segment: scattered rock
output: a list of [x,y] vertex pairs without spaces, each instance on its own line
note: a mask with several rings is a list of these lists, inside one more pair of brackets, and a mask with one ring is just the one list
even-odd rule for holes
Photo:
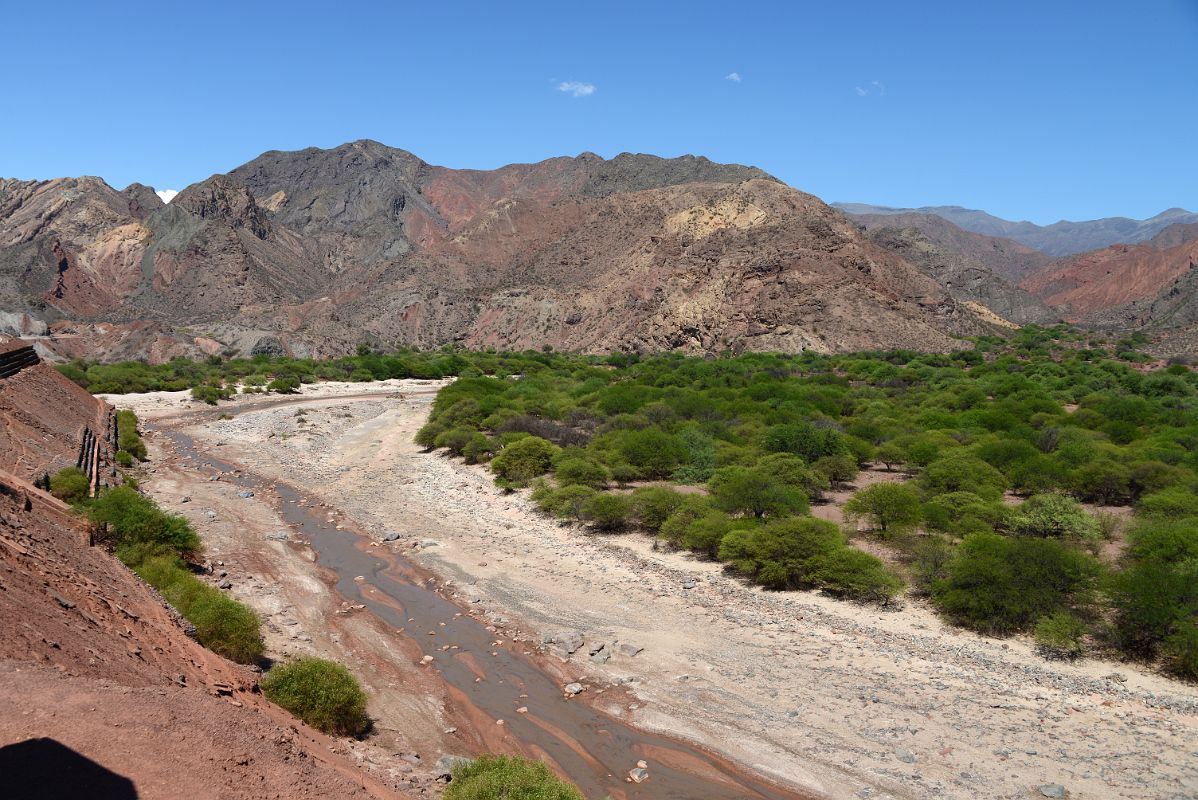
[[391,542],[396,541],[402,538],[402,534],[398,532],[394,531],[386,531],[381,540],[383,542]]
[[698,582],[692,579],[688,579],[682,583],[682,588],[687,590],[691,589],[696,588]]
[[249,490],[243,490],[238,492],[238,496],[246,499],[254,497],[254,492]]
[[641,783],[648,779],[649,775],[647,770],[641,767],[637,767],[629,770],[629,779],[635,783]]
[[564,690],[567,695],[574,696],[584,692],[583,684],[576,682],[565,685]]
[[1039,786],[1039,791],[1042,796],[1046,798],[1053,798],[1058,800],[1066,797],[1066,792],[1064,787],[1058,783]]
[[634,657],[644,650],[644,648],[631,642],[621,642],[616,645],[616,651],[619,655],[627,657]]
[[272,532],[274,533],[267,534],[265,538],[268,540],[277,541],[288,541],[289,537],[287,532]]
[[228,590],[232,588],[232,582],[226,579],[221,581],[218,585],[218,588],[224,590]]
[[898,749],[896,752],[896,757],[901,761],[909,764],[914,763],[918,760],[915,755],[906,749]]
[[185,496],[181,499],[180,503],[190,503],[192,499],[190,496]]
[[581,648],[583,644],[583,637],[580,632],[571,630],[572,631],[564,631],[553,634],[546,635],[541,641],[545,644],[554,644],[562,648],[566,653],[571,655]]

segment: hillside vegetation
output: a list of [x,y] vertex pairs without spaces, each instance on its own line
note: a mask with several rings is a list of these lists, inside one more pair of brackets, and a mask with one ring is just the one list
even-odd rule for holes
[[[973,350],[941,356],[894,352],[840,356],[755,354],[726,358],[538,355],[516,375],[469,369],[440,393],[417,442],[488,466],[505,488],[532,487],[532,498],[547,514],[588,524],[596,533],[645,529],[667,546],[693,550],[770,589],[813,589],[856,600],[887,603],[905,590],[924,596],[950,621],[986,634],[1036,633],[1045,654],[1070,657],[1088,648],[1160,661],[1181,676],[1198,677],[1198,456],[1198,375],[1179,365],[1151,372],[1137,367],[1133,351],[1118,360],[1066,328],[1028,328],[1010,340],[980,339]],[[851,531],[809,515],[830,490],[851,486],[861,469],[886,467],[899,480],[862,488],[843,509],[865,535],[896,556],[887,562],[851,545]],[[1111,507],[1134,508],[1129,524],[1121,522]]]

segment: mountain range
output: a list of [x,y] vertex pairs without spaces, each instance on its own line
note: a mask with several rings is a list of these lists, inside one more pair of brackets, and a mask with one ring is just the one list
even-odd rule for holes
[[1099,273],[1125,251],[1067,261],[1009,238],[972,231],[937,214],[917,212],[847,215],[751,166],[716,164],[704,158],[623,154],[607,160],[590,153],[484,171],[434,166],[405,151],[364,139],[334,148],[265,153],[251,162],[187,187],[166,205],[151,187],[135,184],[119,191],[94,176],[36,181],[0,180],[0,329],[35,339],[45,353],[65,357],[168,359],[177,355],[279,353],[325,356],[348,352],[359,344],[650,351],[674,349],[695,353],[754,350],[839,351],[887,348],[939,351],[969,346],[964,337],[1068,318],[1110,326],[1154,325],[1161,305],[1149,302],[1184,276],[1174,249],[1191,247],[1198,225],[1175,225],[1144,241],[1135,293],[1103,294]]
[[854,203],[833,203],[834,207],[854,216],[904,215],[914,213],[938,216],[965,230],[985,235],[1007,238],[1051,256],[1064,256],[1102,248],[1119,243],[1132,244],[1150,240],[1171,225],[1198,223],[1198,214],[1178,208],[1171,208],[1145,220],[1117,217],[1086,221],[1060,221],[1044,227],[1025,221],[1014,222],[991,215],[983,211],[954,206],[937,206],[917,208],[900,208]]

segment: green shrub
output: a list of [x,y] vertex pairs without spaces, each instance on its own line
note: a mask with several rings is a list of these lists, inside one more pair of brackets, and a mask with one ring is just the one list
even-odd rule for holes
[[917,593],[924,596],[930,595],[935,582],[946,577],[948,564],[953,556],[953,546],[941,535],[931,535],[918,542],[914,549],[911,570],[912,582]]
[[203,402],[211,405],[216,405],[219,401],[228,399],[232,396],[233,392],[232,388],[208,385],[203,385],[192,388],[191,393],[191,397],[195,400]]
[[812,582],[830,594],[867,602],[886,603],[902,590],[902,581],[875,556],[851,547],[842,547],[826,555],[818,561],[811,575]]
[[182,567],[176,556],[163,551],[163,545],[149,546],[143,543],[126,552],[136,572],[148,583],[155,587],[196,629],[196,637],[201,644],[217,653],[240,663],[253,664],[261,659],[264,647],[260,632],[260,620],[252,609],[233,600],[199,579]]
[[932,495],[963,491],[970,492],[986,500],[996,500],[1000,498],[1007,487],[1007,478],[994,467],[978,458],[965,453],[955,452],[940,458],[928,465],[921,480],[925,489]]
[[264,647],[261,636],[261,622],[257,614],[250,608],[201,583],[208,591],[202,593],[193,603],[185,616],[195,625],[199,641],[213,651],[239,663],[252,664],[261,659]]
[[117,451],[114,455],[114,458],[118,465],[126,468],[130,468],[134,465],[135,461],[132,455],[127,451],[122,449]]
[[281,376],[270,381],[266,388],[267,392],[273,392],[281,394],[293,394],[298,393],[301,383],[300,378],[293,376]]
[[1101,539],[1102,533],[1098,520],[1086,512],[1075,499],[1059,494],[1034,495],[1008,514],[1007,526],[1015,535],[1070,539],[1076,541],[1095,543]]
[[491,469],[498,478],[508,486],[524,486],[534,478],[547,473],[560,449],[546,440],[536,436],[527,436],[504,447],[490,462]]
[[1061,610],[1040,618],[1035,627],[1034,634],[1038,649],[1049,658],[1073,659],[1082,654],[1085,650],[1082,640],[1086,632],[1086,624],[1069,612]]
[[574,786],[559,779],[545,764],[514,756],[484,756],[470,762],[461,762],[452,769],[451,780],[444,792],[444,800],[583,800],[583,795]]
[[483,436],[477,431],[463,427],[456,427],[439,433],[435,438],[433,447],[448,449],[454,456],[462,456],[465,449],[479,436]]
[[1116,611],[1115,630],[1119,646],[1130,655],[1150,659],[1163,652],[1174,669],[1198,678],[1192,668],[1198,651],[1190,648],[1196,644],[1193,631],[1198,622],[1198,519],[1140,522],[1129,531],[1125,568],[1112,577],[1110,585],[1111,600]]
[[823,456],[815,461],[812,466],[813,471],[824,476],[831,485],[838,486],[851,482],[859,472],[858,461],[850,455],[835,455]]
[[448,430],[447,426],[440,422],[430,421],[421,427],[414,436],[414,442],[427,450],[433,450],[436,446],[436,440],[440,435]]
[[922,521],[922,509],[919,494],[909,485],[885,482],[872,485],[858,491],[845,503],[844,512],[846,519],[853,521],[864,518],[884,533],[913,528]]
[[303,657],[272,668],[261,682],[262,691],[267,698],[318,730],[328,733],[353,736],[363,733],[369,725],[366,709],[367,697],[356,678],[342,665],[321,658]]
[[132,410],[124,409],[116,412],[117,432],[117,444],[119,449],[124,451],[134,458],[140,461],[145,461],[147,457],[146,447],[140,436],[138,428],[138,418]]
[[1189,517],[1198,518],[1198,495],[1188,489],[1178,486],[1174,486],[1143,496],[1139,502],[1139,511],[1142,516],[1165,520],[1179,519]]
[[584,505],[592,498],[598,494],[597,490],[585,486],[573,485],[552,489],[548,484],[542,483],[535,488],[531,499],[537,503],[540,508],[560,519],[578,519],[582,517]]
[[682,530],[676,542],[679,546],[713,559],[718,558],[720,548],[726,535],[732,530],[733,522],[728,515],[710,508],[706,513],[690,521]]
[[1090,602],[1100,575],[1100,566],[1094,558],[1056,540],[1025,537],[1008,538],[996,534],[974,533],[965,538],[946,567],[946,577],[933,583],[932,601],[950,620],[983,633],[1001,635],[1027,630],[1041,617],[1057,611],[1082,606]]
[[558,459],[555,465],[554,476],[560,485],[580,485],[595,488],[603,488],[608,483],[609,473],[606,467],[593,459],[576,456],[569,456]]
[[51,494],[70,504],[80,503],[86,500],[90,491],[90,478],[81,470],[74,467],[66,467],[50,477]]
[[189,522],[183,517],[164,513],[153,501],[126,485],[103,491],[87,505],[87,513],[93,523],[107,526],[119,556],[123,549],[136,544],[164,545],[180,555],[191,555],[200,549],[200,540]]
[[631,513],[639,523],[655,533],[659,531],[664,523],[680,506],[682,502],[683,495],[675,491],[660,487],[640,487],[633,491],[631,498]]
[[814,576],[824,558],[845,545],[844,537],[839,528],[833,523],[808,517],[800,517],[770,522],[754,528],[730,531],[724,538],[718,552],[719,558],[753,581],[771,589],[792,589],[811,588],[815,586]]
[[705,497],[696,495],[682,495],[677,508],[671,514],[662,524],[659,530],[659,538],[676,547],[682,547],[682,539],[685,532],[690,523],[714,510],[709,499]]
[[589,522],[598,530],[609,531],[619,530],[625,527],[630,511],[630,501],[626,496],[602,492],[597,492],[582,503],[580,511],[580,518]]

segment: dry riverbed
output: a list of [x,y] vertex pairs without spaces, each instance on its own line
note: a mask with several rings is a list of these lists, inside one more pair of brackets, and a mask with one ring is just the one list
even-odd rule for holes
[[[462,604],[558,641],[582,637],[581,647],[550,645],[567,673],[597,685],[620,684],[631,692],[612,693],[612,712],[725,753],[751,768],[832,797],[1051,797],[1059,784],[1074,798],[1192,798],[1198,796],[1198,690],[1133,666],[1091,661],[1068,664],[1045,662],[1023,640],[993,641],[945,626],[922,604],[910,601],[898,612],[858,606],[809,593],[771,593],[747,586],[714,564],[655,549],[647,536],[599,536],[543,518],[522,495],[497,491],[484,470],[420,451],[410,440],[427,413],[437,384],[395,381],[384,384],[324,384],[284,403],[278,397],[238,400],[231,419],[199,418],[183,392],[108,398],[162,425],[178,424],[214,454],[299,487],[377,538],[393,530],[405,555],[451,582]],[[192,472],[166,460],[146,485],[174,510],[189,510],[211,551],[247,559],[243,572],[272,575],[272,581],[246,581],[231,590],[269,615],[273,646],[283,651],[345,652],[352,667],[376,672],[366,680],[398,682],[364,628],[350,648],[327,622],[335,617],[328,589],[300,548],[263,540],[261,532],[277,524],[266,507],[243,498],[204,496]],[[446,708],[430,685],[428,702],[392,698],[380,718],[425,725],[423,735],[437,741]],[[214,508],[227,525],[211,524],[199,507]]]

